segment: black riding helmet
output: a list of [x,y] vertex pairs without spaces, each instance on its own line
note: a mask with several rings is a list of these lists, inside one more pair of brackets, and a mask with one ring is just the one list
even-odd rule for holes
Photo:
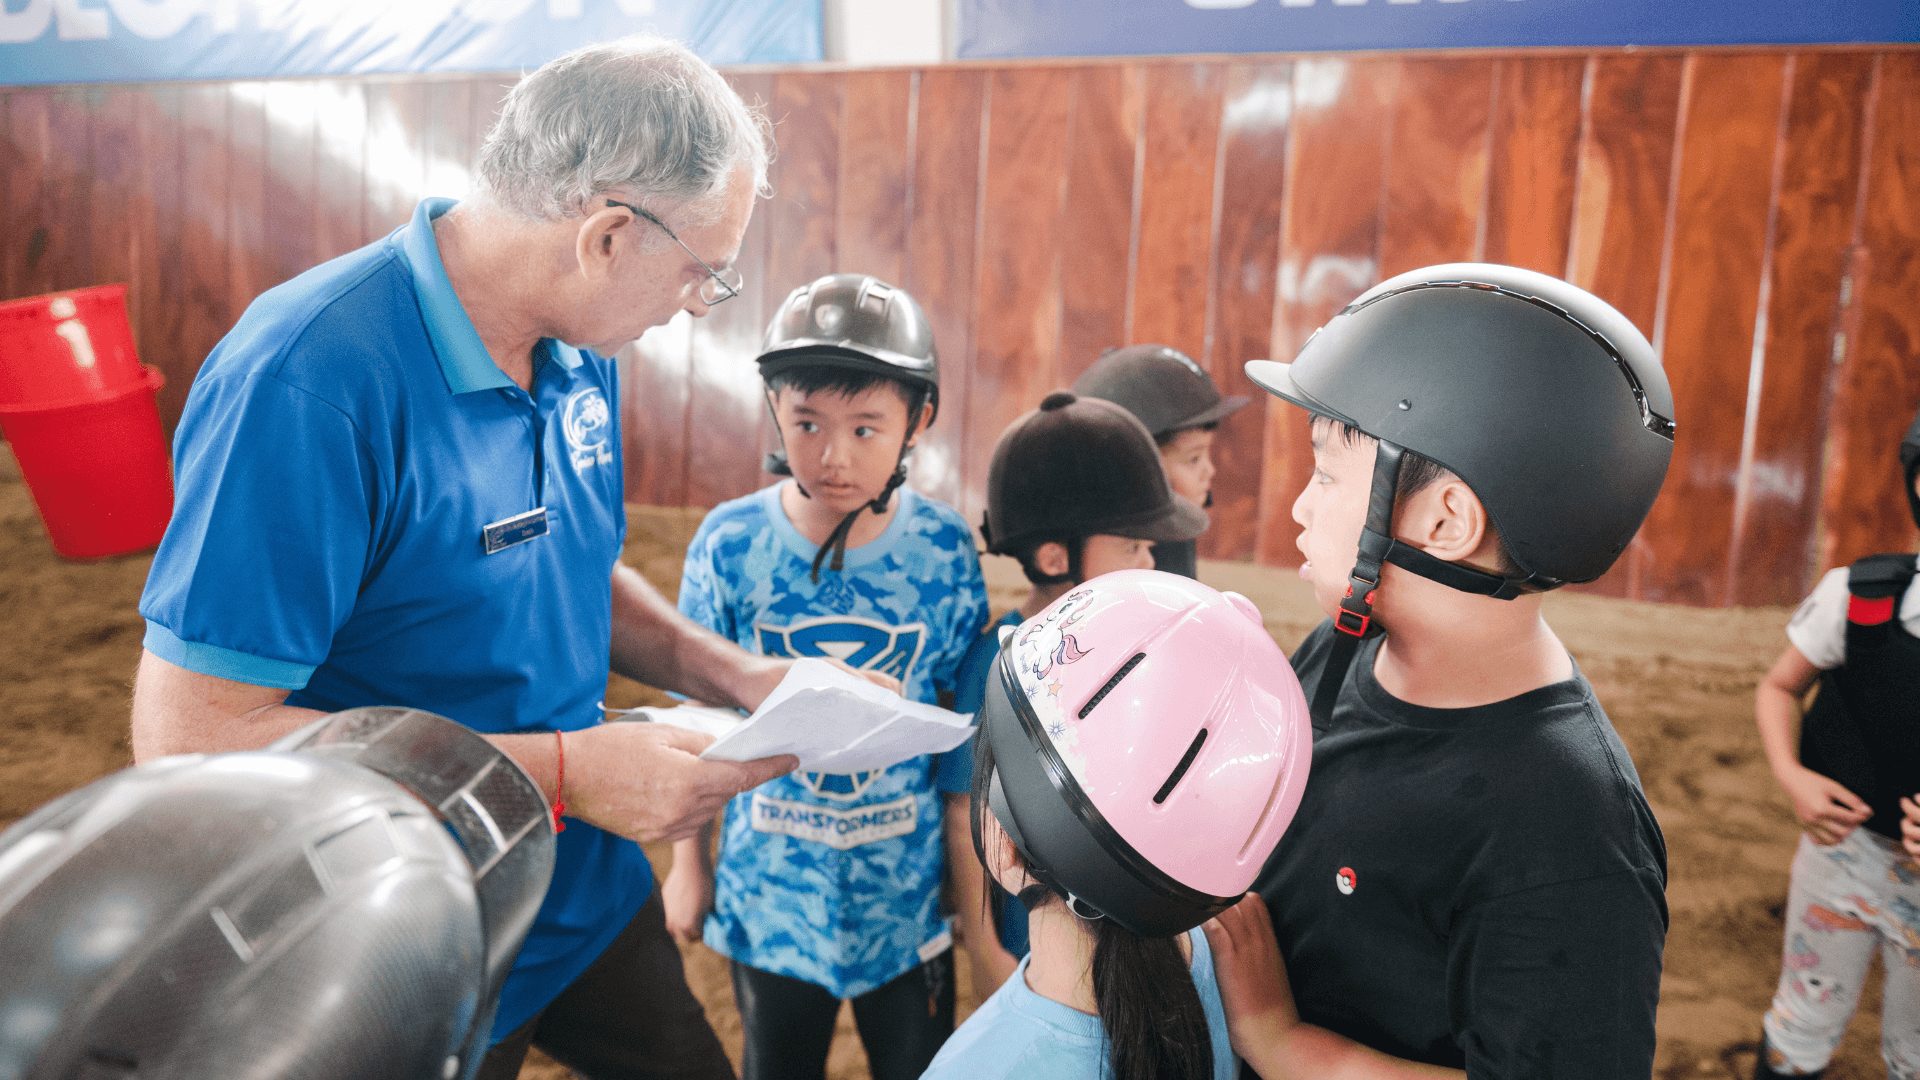
[[1202,509],[1173,494],[1149,432],[1135,416],[1113,402],[1057,390],[1007,428],[996,446],[988,474],[987,504],[980,530],[988,552],[1019,557],[1042,542],[1067,542],[1073,566],[1067,580],[1080,581],[1078,540],[1101,533],[1157,542],[1190,540],[1204,532],[1209,520]]
[[[764,382],[795,368],[830,368],[885,377],[927,392],[924,404],[911,408],[896,470],[879,496],[843,519],[814,558],[813,575],[817,579],[821,563],[830,557],[832,570],[842,570],[846,539],[861,512],[885,513],[893,492],[906,480],[909,443],[918,431],[931,427],[939,412],[939,367],[931,326],[919,304],[906,292],[870,275],[843,273],[824,276],[791,292],[771,319],[757,362]],[[784,447],[767,457],[766,469],[776,475],[792,475]],[[803,496],[812,497],[796,479],[796,486]],[[767,407],[773,412],[773,399],[769,390]]]
[[[1674,445],[1674,409],[1667,378],[1650,344],[1631,322],[1604,301],[1566,282],[1527,270],[1488,264],[1447,264],[1405,273],[1368,290],[1313,335],[1291,364],[1251,361],[1245,371],[1262,388],[1316,414],[1345,423],[1378,441],[1368,518],[1346,598],[1335,621],[1343,643],[1314,710],[1324,717],[1359,638],[1366,635],[1383,562],[1457,589],[1503,599],[1599,577],[1614,563],[1645,519],[1663,483]],[[1440,560],[1392,539],[1391,522],[1400,463],[1405,452],[1418,453],[1458,475],[1480,498],[1518,570],[1508,577]]]
[[1905,492],[1910,508],[1910,512],[1916,525],[1920,525],[1920,495],[1916,495],[1915,488],[1916,475],[1920,475],[1920,414],[1916,416],[1901,443],[1899,454],[1905,480]]

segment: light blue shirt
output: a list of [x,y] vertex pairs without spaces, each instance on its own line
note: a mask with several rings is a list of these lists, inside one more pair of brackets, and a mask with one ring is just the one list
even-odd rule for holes
[[[733,799],[724,813],[722,852],[715,869],[715,901],[703,938],[715,950],[747,966],[813,983],[844,999],[878,988],[951,947],[951,931],[940,906],[944,872],[943,805],[936,758],[922,755],[884,770],[848,775],[795,772]],[[987,618],[986,595],[971,532],[955,510],[903,487],[893,519],[877,539],[847,551],[842,573],[823,567],[817,583],[810,574],[815,549],[786,518],[776,485],[718,507],[709,514],[688,549],[678,605],[689,617],[756,653],[773,656],[836,658],[857,669],[880,670],[900,680],[906,697],[931,704],[954,692],[959,664]],[[944,770],[964,790],[967,768]]]
[[[1028,986],[1026,976],[1031,958],[1023,958],[1016,971],[946,1042],[921,1080],[1068,1080],[1111,1079],[1109,1051],[1100,1018],[1042,996]],[[1207,1021],[1212,1044],[1214,1080],[1235,1080],[1237,1070],[1209,947],[1203,933],[1196,929],[1187,935],[1192,947],[1191,971]]]

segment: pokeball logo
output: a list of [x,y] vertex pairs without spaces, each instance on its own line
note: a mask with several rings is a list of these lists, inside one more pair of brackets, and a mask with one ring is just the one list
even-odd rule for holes
[[1342,895],[1352,895],[1357,886],[1357,875],[1350,867],[1342,867],[1336,872],[1335,883],[1337,888]]

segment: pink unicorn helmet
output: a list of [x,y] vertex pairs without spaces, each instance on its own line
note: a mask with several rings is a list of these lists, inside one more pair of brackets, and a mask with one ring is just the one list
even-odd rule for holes
[[1311,756],[1311,726],[1306,701],[1289,664],[1249,600],[1172,574],[1143,570],[1106,574],[1076,588],[1007,635],[981,713],[981,739],[987,740],[993,772],[984,780],[988,806],[1039,882],[1063,896],[1082,918],[1106,917],[1142,936],[1170,936],[1193,928],[1243,895],[1280,841],[1301,800]]

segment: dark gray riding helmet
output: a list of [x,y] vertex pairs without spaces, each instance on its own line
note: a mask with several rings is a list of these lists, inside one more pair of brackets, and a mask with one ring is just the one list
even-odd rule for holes
[[1163,440],[1180,431],[1216,423],[1250,403],[1244,395],[1223,396],[1209,375],[1189,356],[1167,345],[1140,344],[1107,350],[1072,386],[1077,395],[1113,401],[1140,419],[1156,440]]
[[[882,493],[868,504],[845,517],[815,557],[813,577],[830,556],[833,571],[842,570],[846,537],[863,510],[884,513],[894,492],[906,479],[909,442],[917,431],[932,427],[939,412],[939,365],[932,330],[923,310],[910,294],[871,275],[843,273],[824,276],[791,292],[770,321],[757,362],[764,381],[795,368],[833,368],[890,378],[927,390],[926,404],[911,411],[895,472]],[[784,447],[766,457],[766,470],[777,475],[792,475]],[[795,482],[802,496],[812,497]]]
[[[1643,522],[1664,482],[1674,443],[1674,409],[1667,378],[1650,344],[1632,323],[1607,303],[1568,283],[1536,272],[1491,264],[1447,264],[1401,274],[1368,290],[1314,334],[1291,364],[1257,360],[1246,365],[1248,376],[1271,393],[1320,415],[1339,420],[1378,440],[1369,518],[1337,627],[1355,640],[1366,633],[1383,561],[1462,590],[1503,598],[1597,578],[1613,564]],[[1410,450],[1460,475],[1484,505],[1520,572],[1510,578],[1439,560],[1391,538],[1393,501],[1401,455]]]

